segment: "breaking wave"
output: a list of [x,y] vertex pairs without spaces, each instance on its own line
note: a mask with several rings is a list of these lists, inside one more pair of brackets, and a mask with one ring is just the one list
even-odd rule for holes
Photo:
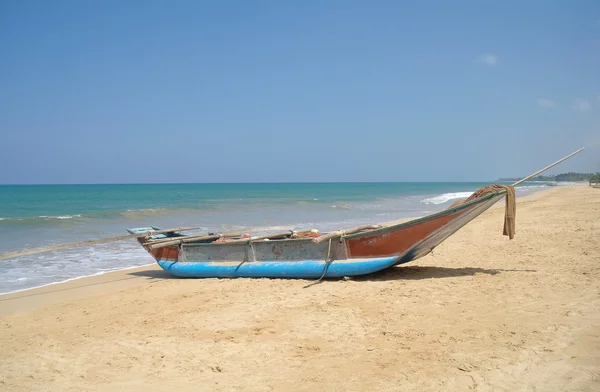
[[68,220],[79,218],[81,218],[83,214],[76,214],[72,215],[45,215],[25,217],[0,217],[0,221],[6,221],[6,224],[10,224],[11,222],[20,223],[31,223],[42,222],[40,223],[46,222]]
[[[423,199],[421,202],[427,204],[442,204],[448,202],[452,200],[461,199],[467,198],[472,195],[474,191],[469,192],[459,192],[445,193],[435,196]],[[542,184],[538,184],[530,185],[532,184],[516,186],[517,191],[529,193],[532,189],[547,188],[549,184],[543,183]]]
[[452,200],[459,199],[467,198],[474,192],[455,192],[453,193],[445,193],[437,196],[424,199],[420,202],[427,204],[442,204]]
[[344,205],[331,205],[330,208],[345,209],[350,209],[353,207],[347,204],[342,204]]
[[164,208],[146,209],[140,209],[136,210],[132,209],[124,211],[113,210],[105,211],[94,211],[83,214],[64,214],[50,215],[28,216],[0,217],[4,224],[28,224],[32,225],[39,224],[46,224],[57,223],[61,221],[84,221],[122,218],[135,220],[155,216],[163,216],[172,213],[192,213],[197,211],[193,209],[181,208],[170,209]]
[[38,218],[49,219],[56,219],[63,220],[76,218],[82,216],[81,214],[77,214],[75,215],[66,215],[52,216],[48,216],[44,215],[38,216]]

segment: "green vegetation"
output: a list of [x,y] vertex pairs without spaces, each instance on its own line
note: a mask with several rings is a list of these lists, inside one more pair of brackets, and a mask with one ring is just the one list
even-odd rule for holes
[[[576,182],[589,181],[594,182],[590,179],[600,176],[600,173],[578,173],[570,172],[556,175],[544,176],[538,176],[531,179],[530,181],[561,181]],[[520,180],[520,178],[502,178],[498,181],[514,182]]]
[[597,173],[589,178],[589,183],[591,184],[593,183],[600,184],[600,172]]

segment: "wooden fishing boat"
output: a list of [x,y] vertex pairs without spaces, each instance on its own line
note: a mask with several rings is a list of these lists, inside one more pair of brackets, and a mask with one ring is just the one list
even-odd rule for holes
[[489,185],[473,193],[468,199],[455,202],[448,209],[417,219],[406,222],[395,222],[364,226],[321,234],[318,230],[302,231],[290,231],[252,236],[246,233],[209,233],[186,235],[180,232],[197,228],[184,228],[162,229],[153,226],[127,229],[129,235],[110,237],[72,243],[22,250],[0,254],[0,260],[45,252],[135,238],[154,258],[159,266],[172,275],[180,277],[251,277],[284,278],[320,278],[364,275],[420,258],[426,255],[450,236],[502,199],[507,199],[503,234],[513,238],[515,230],[515,186],[581,152],[583,147],[573,153],[511,185]]
[[[129,233],[136,235],[149,234],[137,238],[139,242],[155,259],[160,267],[172,275],[180,277],[217,277],[316,278],[353,276],[369,274],[396,265],[406,263],[424,256],[429,253],[444,240],[503,198],[507,197],[507,218],[506,225],[514,224],[514,190],[509,186],[497,185],[480,190],[464,203],[459,203],[446,210],[418,219],[406,222],[365,226],[318,235],[314,230],[307,232],[290,231],[256,237],[241,238],[239,234],[228,235],[211,233],[190,236],[175,232],[152,234],[158,227],[145,227],[128,229]],[[506,227],[505,233],[512,238],[514,227]]]

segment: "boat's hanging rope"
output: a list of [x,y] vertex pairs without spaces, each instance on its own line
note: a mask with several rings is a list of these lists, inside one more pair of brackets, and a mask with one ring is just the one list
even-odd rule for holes
[[183,262],[187,262],[187,259],[184,252],[182,243],[180,243],[178,247],[178,251],[177,256],[178,254],[177,261]]
[[[332,259],[331,254],[332,240],[335,238],[330,238],[328,242],[328,247],[327,256],[325,260],[325,265],[324,270],[321,276],[318,280],[317,282],[320,282],[325,277],[329,267],[334,260]],[[338,239],[340,243],[344,241],[344,239],[346,236],[346,232],[342,231],[341,235]]]
[[327,272],[328,268],[331,263],[332,260],[330,260],[331,253],[331,249],[332,239],[329,239],[328,244],[328,248],[327,255],[325,260],[325,264],[323,272],[321,276],[318,280],[317,282],[319,282],[323,280]]
[[247,260],[248,258],[246,257],[242,262],[238,264],[235,268],[236,271],[243,265],[248,261],[249,262],[256,262],[256,255],[252,240],[250,239],[248,239],[247,243],[249,246],[251,250],[251,252],[252,260]]
[[506,190],[505,217],[503,231],[503,235],[509,236],[509,239],[513,239],[515,234],[516,208],[516,200],[514,187],[510,185],[498,184],[491,184],[481,188],[475,192],[465,200],[457,200],[449,207],[451,208],[470,201],[502,190]]
[[325,261],[325,266],[322,274],[318,281],[321,281],[325,277],[328,270],[328,268],[332,261],[331,258],[331,249],[332,239],[329,239],[328,244],[328,248],[327,255]]
[[255,249],[253,245],[253,243],[250,239],[249,243],[250,249],[251,247],[252,255],[252,262],[256,262],[257,260],[256,261],[256,256]]

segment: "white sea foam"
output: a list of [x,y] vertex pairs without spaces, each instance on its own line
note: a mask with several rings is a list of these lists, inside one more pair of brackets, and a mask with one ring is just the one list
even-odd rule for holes
[[[154,265],[156,263],[149,263],[147,264],[139,265],[122,268],[105,269],[95,273],[87,275],[79,276],[62,280],[52,282],[22,289],[15,290],[13,291],[1,292],[0,295],[5,295],[35,289],[53,285],[58,284],[64,283],[81,279],[96,276],[102,275],[109,272],[113,272],[126,270],[133,269]],[[22,282],[23,277],[17,280]]]
[[347,204],[343,204],[345,205],[331,205],[331,208],[344,209],[349,209],[353,208],[349,205]]
[[[291,230],[291,226],[278,225],[276,226],[268,226],[258,227],[238,226],[237,229],[232,230],[234,231],[238,230],[241,231],[247,231],[251,232],[255,234],[261,233],[265,233],[273,231],[282,231]],[[214,232],[218,232],[220,230],[214,230]]]
[[4,294],[68,281],[88,276],[92,276],[114,270],[120,270],[124,267],[135,267],[152,264],[152,258],[135,242],[124,243],[100,245],[93,247],[78,248],[43,254],[18,257],[11,262],[4,265],[2,270],[3,278],[0,282],[0,293]]
[[[429,204],[441,204],[446,203],[452,200],[461,199],[467,198],[472,195],[474,191],[472,192],[460,192],[446,193],[432,197],[421,200],[422,203]],[[526,192],[536,190],[534,189],[547,188],[549,185],[546,183],[539,183],[541,184],[529,185],[525,185],[517,186],[515,190],[522,192]]]
[[549,186],[546,184],[541,184],[539,185],[527,185],[517,186],[516,189],[524,189],[545,188]]
[[445,193],[437,196],[424,199],[420,202],[428,204],[442,204],[452,200],[459,199],[467,198],[474,192],[455,192],[453,193]]
[[377,204],[361,203],[361,204],[354,206],[357,208],[363,210],[372,210],[381,209],[382,207],[382,205],[381,204]]
[[48,216],[44,215],[38,216],[39,218],[52,219],[58,219],[63,220],[70,219],[74,218],[81,217],[81,214],[77,214],[73,215],[66,215],[52,216]]

